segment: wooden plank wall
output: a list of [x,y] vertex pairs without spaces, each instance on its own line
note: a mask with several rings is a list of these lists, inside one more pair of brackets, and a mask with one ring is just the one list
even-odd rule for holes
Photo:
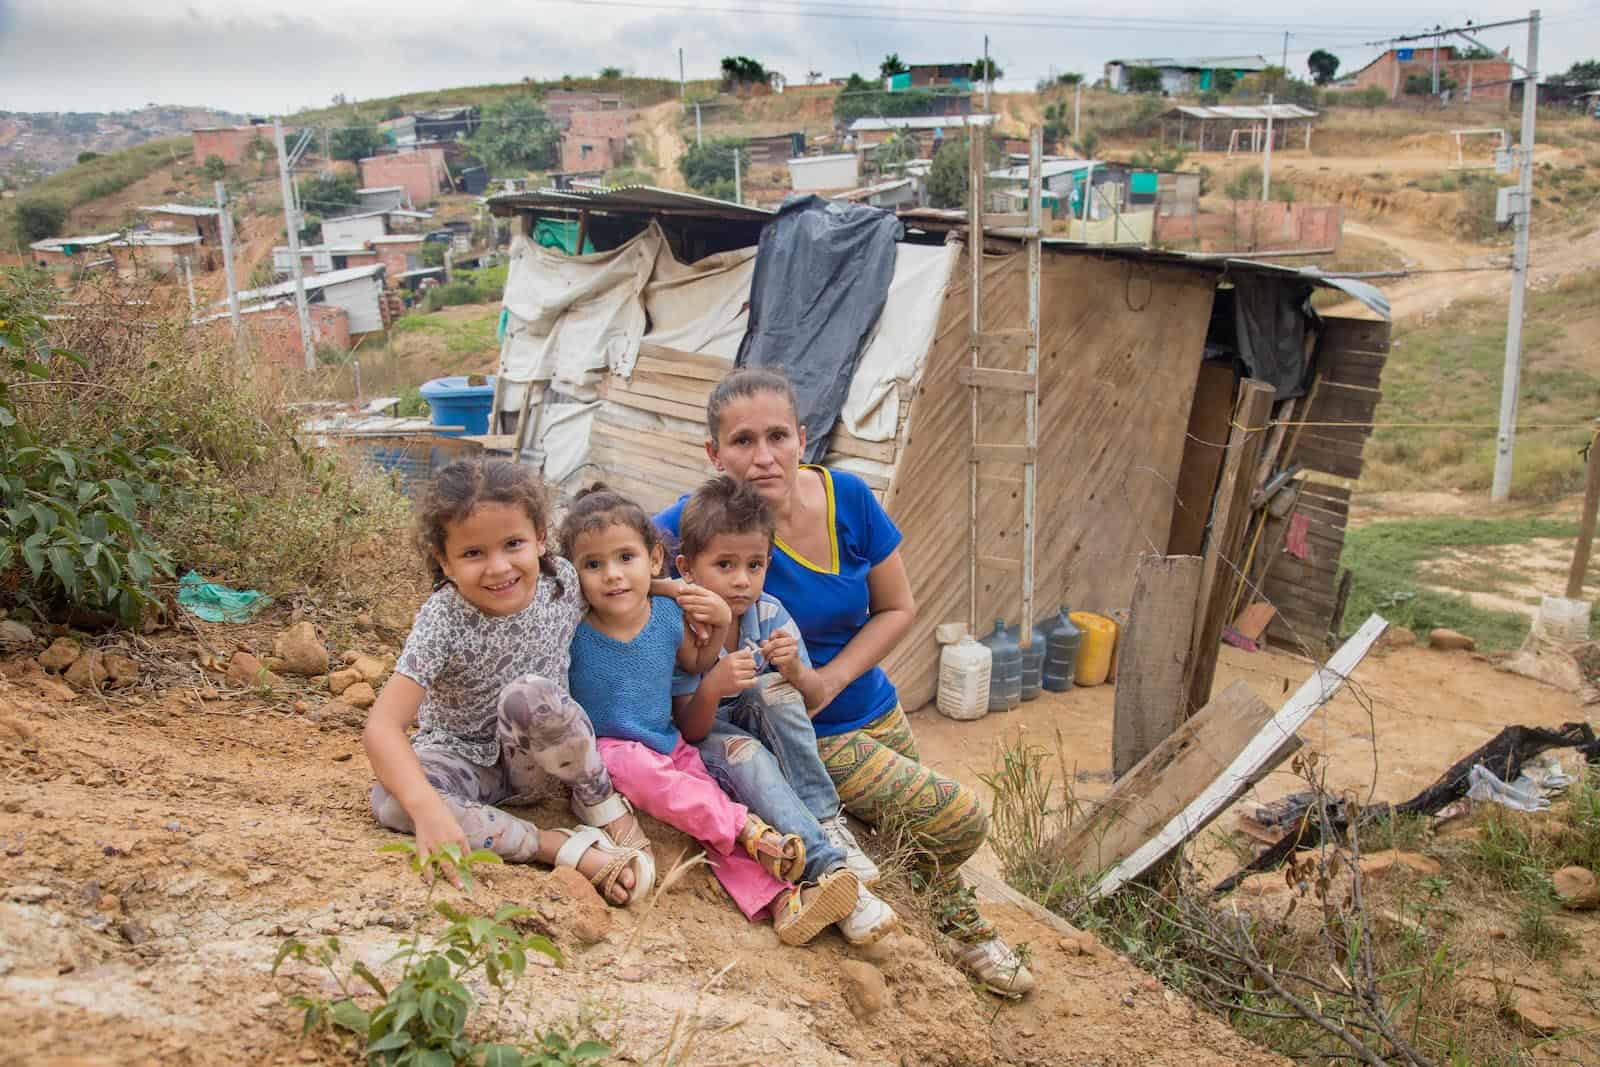
[[[1041,617],[1066,600],[1074,609],[1107,610],[1127,607],[1140,555],[1164,553],[1169,539],[1176,481],[1216,284],[1212,270],[1142,264],[1046,251],[1042,279],[1035,607]],[[939,650],[931,634],[937,623],[967,620],[968,572],[967,556],[969,397],[956,372],[969,362],[967,266],[957,265],[925,371],[916,387],[887,506],[905,536],[902,550],[918,603],[916,626],[884,663],[907,708],[920,707],[934,694]],[[1021,468],[987,464],[980,492],[980,551],[986,555],[1020,558]],[[1026,258],[1021,251],[986,262],[985,327],[1020,326],[1026,317]],[[998,615],[1014,622],[1020,605],[1020,574],[980,571],[979,620],[987,629]],[[988,394],[982,402],[983,443],[1020,444],[1024,436],[1020,401],[1015,395]],[[984,362],[1003,369],[1022,370],[1026,353],[1019,347]]]
[[[1312,473],[1304,485],[1295,510],[1308,518],[1308,558],[1302,561],[1283,551],[1272,559],[1262,590],[1278,611],[1266,633],[1272,643],[1320,656],[1330,640],[1330,628],[1338,623],[1340,564],[1352,482],[1362,473],[1364,447],[1381,393],[1381,373],[1390,348],[1388,322],[1328,317],[1317,343],[1317,380],[1306,404],[1297,404],[1294,419],[1314,423],[1348,423],[1352,425],[1290,427],[1290,442],[1279,466],[1298,463]],[[1277,544],[1270,524],[1263,537],[1263,544]]]

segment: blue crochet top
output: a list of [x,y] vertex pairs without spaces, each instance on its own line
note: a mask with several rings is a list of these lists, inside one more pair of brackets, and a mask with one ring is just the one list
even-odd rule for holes
[[665,597],[651,597],[651,617],[642,630],[629,642],[622,642],[595,629],[587,619],[579,625],[571,645],[570,692],[587,713],[598,737],[636,741],[668,755],[681,743],[681,736],[672,719],[672,681],[677,652],[684,634],[683,614],[676,601]]

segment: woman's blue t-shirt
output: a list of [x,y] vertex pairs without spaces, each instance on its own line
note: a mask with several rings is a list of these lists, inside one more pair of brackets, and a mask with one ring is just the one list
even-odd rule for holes
[[[787,608],[799,627],[814,666],[829,664],[870,618],[868,573],[897,549],[903,536],[861,478],[847,472],[807,466],[802,469],[819,471],[825,487],[830,533],[830,559],[809,561],[777,539],[764,588]],[[875,665],[846,688],[813,719],[818,736],[831,736],[861,728],[893,709],[899,698],[885,671]],[[655,517],[656,524],[676,539],[685,497]]]

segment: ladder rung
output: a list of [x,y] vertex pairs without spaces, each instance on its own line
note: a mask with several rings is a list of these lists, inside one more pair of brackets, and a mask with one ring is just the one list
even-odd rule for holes
[[1038,378],[1036,374],[1023,372],[965,366],[959,366],[958,371],[958,380],[962,385],[1019,392],[1037,392]]
[[1006,228],[1025,227],[1028,223],[1028,217],[1026,213],[986,213],[981,216],[981,223],[985,231],[1000,228]]
[[1022,573],[1022,561],[1010,558],[987,556],[980,556],[976,559],[981,568],[1012,573]]
[[972,446],[970,462],[983,463],[987,462],[1029,464],[1035,462],[1037,449],[1031,446],[1017,445],[988,445],[981,444]]
[[1038,228],[1024,225],[1008,227],[997,227],[991,230],[985,230],[985,236],[992,236],[1025,240],[1041,237],[1042,231]]
[[1033,332],[1026,328],[1000,328],[1002,329],[979,330],[974,337],[975,344],[981,349],[987,346],[997,347],[1018,345],[1025,346],[1033,342]]

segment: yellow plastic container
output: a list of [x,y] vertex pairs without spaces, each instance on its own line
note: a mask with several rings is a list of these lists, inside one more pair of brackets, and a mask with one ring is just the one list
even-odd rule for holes
[[1111,618],[1093,612],[1075,611],[1069,613],[1069,618],[1082,632],[1074,673],[1074,684],[1078,686],[1102,685],[1107,679],[1111,668],[1118,635],[1118,624]]

